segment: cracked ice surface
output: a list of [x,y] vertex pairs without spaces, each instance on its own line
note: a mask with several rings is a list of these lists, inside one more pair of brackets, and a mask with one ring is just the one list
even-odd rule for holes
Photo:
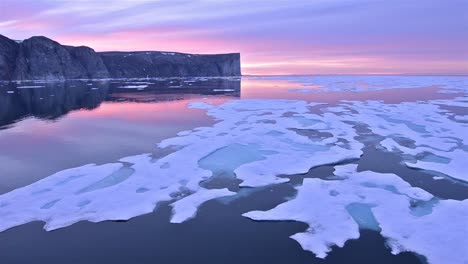
[[396,175],[376,173],[370,171],[356,172],[356,165],[335,166],[335,174],[342,180],[305,179],[302,186],[297,187],[298,193],[296,198],[282,204],[268,211],[252,211],[243,215],[255,220],[294,220],[309,223],[309,228],[303,233],[296,234],[291,237],[298,241],[305,250],[311,251],[323,259],[335,244],[341,248],[347,240],[359,238],[359,226],[356,222],[364,222],[353,218],[353,214],[350,210],[350,205],[356,204],[367,205],[372,215],[361,215],[361,217],[374,218],[366,221],[370,223],[376,221],[377,226],[361,226],[361,228],[368,228],[377,229],[385,237],[394,254],[404,251],[412,251],[424,255],[430,263],[464,263],[467,257],[466,248],[468,241],[468,232],[466,224],[468,220],[468,200],[461,201],[449,200],[439,200],[422,189],[412,187]]

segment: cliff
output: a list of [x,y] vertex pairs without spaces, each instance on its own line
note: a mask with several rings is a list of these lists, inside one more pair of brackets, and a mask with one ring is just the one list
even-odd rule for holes
[[21,42],[17,42],[6,37],[0,35],[0,80],[50,80],[83,79],[124,78],[169,77],[207,77],[240,76],[240,53],[209,55],[202,55],[152,51],[138,52],[96,52],[91,48],[83,46],[78,47],[66,46],[45,37],[32,37]]
[[13,78],[13,74],[15,67],[15,61],[17,56],[19,45],[14,41],[1,35],[0,36],[0,80],[9,80]]
[[165,77],[180,76],[184,77],[231,76],[240,76],[240,54],[234,54],[204,55],[187,54],[170,52],[155,52],[149,51],[147,52],[103,52],[99,53],[105,64],[112,78],[128,78],[128,76],[137,77]]

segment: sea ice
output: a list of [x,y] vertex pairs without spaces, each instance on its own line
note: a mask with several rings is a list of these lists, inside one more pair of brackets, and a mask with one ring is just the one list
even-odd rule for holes
[[[342,179],[340,180],[305,179],[303,185],[297,187],[298,193],[296,198],[282,204],[268,211],[252,211],[243,215],[255,220],[293,220],[308,223],[309,227],[306,232],[293,235],[292,238],[298,241],[305,250],[310,250],[321,258],[325,258],[333,245],[342,247],[347,240],[359,238],[359,227],[377,230],[385,237],[394,254],[404,251],[412,251],[424,255],[431,264],[456,263],[462,263],[467,258],[465,247],[468,242],[468,231],[466,227],[468,220],[468,201],[443,200],[435,202],[433,196],[421,189],[413,187],[394,174],[384,174],[368,171],[356,172],[357,165],[345,165],[335,167],[335,175]],[[423,205],[430,204],[431,210],[424,209],[426,213],[420,213],[420,209],[415,209],[411,205],[417,202]]]
[[[176,209],[174,221],[178,222],[192,215],[199,202],[220,195],[214,191],[206,192],[199,184],[216,175],[217,171],[222,171],[241,180],[243,186],[255,187],[288,181],[288,178],[277,177],[284,174],[306,173],[311,167],[360,157],[362,144],[354,141],[346,147],[334,145],[341,138],[351,142],[356,134],[351,125],[336,121],[337,114],[317,115],[310,114],[308,107],[314,105],[301,101],[277,100],[251,100],[249,101],[231,101],[218,106],[201,103],[193,103],[190,107],[203,109],[219,122],[211,127],[203,127],[180,133],[176,137],[162,141],[158,146],[163,148],[172,146],[179,150],[156,160],[146,154],[123,158],[119,162],[101,165],[88,165],[59,172],[30,185],[0,196],[0,203],[9,205],[0,208],[1,219],[0,230],[4,230],[14,226],[37,220],[46,222],[45,228],[49,230],[64,227],[83,220],[95,222],[107,220],[122,220],[153,211],[158,202],[180,199],[173,206],[191,204],[193,207],[181,206],[190,209],[186,214]],[[299,134],[291,129],[325,129],[336,137],[322,140],[307,137]],[[313,120],[313,123],[301,122],[286,116],[287,112],[296,112],[295,116]],[[217,194],[210,196],[202,193]]]
[[127,85],[123,86],[119,86],[118,88],[122,88],[135,89],[143,89],[148,87],[148,85]]
[[213,89],[213,92],[233,92],[236,90],[232,89]]
[[[385,138],[380,144],[388,151],[410,155],[418,161],[414,164],[408,160],[405,164],[409,167],[423,169],[438,172],[458,180],[468,181],[468,175],[462,166],[468,159],[468,139],[465,135],[468,131],[468,124],[452,120],[449,111],[441,109],[439,104],[450,104],[444,99],[424,102],[412,102],[396,104],[384,104],[378,101],[352,102],[346,102],[347,107],[354,111],[342,112],[342,121],[356,122],[366,124],[372,132]],[[404,138],[413,141],[415,146],[411,147],[402,145],[396,142],[395,138]],[[424,153],[439,157],[439,160],[424,160]],[[461,97],[449,101],[455,104],[463,102]],[[440,162],[443,158],[448,162]]]
[[24,85],[22,86],[18,86],[15,88],[20,89],[27,89],[38,88],[42,88],[46,86],[40,85]]
[[[320,104],[294,100],[234,100],[218,105],[201,102],[192,103],[187,107],[203,110],[217,122],[213,125],[180,132],[175,137],[164,140],[158,144],[159,148],[172,147],[175,151],[157,159],[148,154],[126,157],[117,162],[100,165],[91,164],[58,172],[31,185],[0,195],[0,231],[32,221],[44,221],[46,230],[61,228],[83,220],[94,222],[109,220],[124,220],[153,211],[160,202],[170,202],[174,212],[171,222],[180,223],[195,216],[197,208],[204,202],[216,198],[236,194],[226,189],[205,189],[199,185],[212,177],[226,176],[239,179],[241,186],[260,187],[290,181],[284,176],[305,173],[313,167],[360,159],[364,143],[358,127],[367,127],[371,136],[379,136],[381,148],[412,158],[404,161],[407,166],[436,172],[461,181],[468,181],[463,165],[467,159],[467,124],[453,118],[454,114],[440,106],[452,103],[466,108],[464,96],[453,100],[439,100],[388,105],[378,101],[344,101],[335,106],[323,107],[320,114],[310,112],[310,108]],[[462,263],[464,256],[461,247],[466,242],[467,201],[439,200],[424,190],[413,187],[394,174],[382,174],[368,171],[356,173],[356,165],[335,166],[335,179],[305,179],[303,185],[297,187],[298,197],[265,212],[257,211],[246,213],[247,217],[258,220],[295,220],[309,223],[308,231],[292,236],[305,248],[324,258],[333,244],[342,247],[347,240],[359,238],[359,228],[379,229],[394,253],[407,250],[417,252],[427,257],[431,263]],[[443,241],[444,247],[436,247],[439,240]],[[404,145],[402,138],[410,143]],[[456,82],[446,87],[460,84]]]

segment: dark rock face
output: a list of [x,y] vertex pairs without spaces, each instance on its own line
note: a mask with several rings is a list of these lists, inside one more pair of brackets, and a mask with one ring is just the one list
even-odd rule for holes
[[[96,69],[99,73],[106,70],[101,61],[101,69],[96,68],[97,62],[92,61],[100,58],[93,50],[83,50],[82,48],[66,47],[54,41],[44,37],[32,37],[20,43],[16,61],[16,67],[12,79],[27,80],[54,80],[75,79],[90,78],[94,73],[88,72],[86,68]],[[101,76],[104,78],[108,76]]]
[[96,52],[91,48],[82,46],[78,47],[64,46],[59,43],[45,37],[32,37],[19,43],[0,35],[0,80],[54,80],[77,79],[126,78],[165,77],[202,77],[221,76],[240,76],[240,53],[212,55],[197,55],[167,52]]
[[13,72],[15,68],[15,62],[18,51],[19,44],[13,40],[0,35],[0,80],[8,80],[13,78]]
[[213,55],[197,55],[168,52],[100,52],[102,58],[112,78],[144,77],[169,77],[178,76],[182,77],[219,76],[240,76],[240,53]]
[[88,75],[87,78],[93,79],[110,78],[109,73],[101,58],[101,56],[92,49],[88,47],[84,46],[74,47],[66,46],[72,56],[83,66],[85,71]]

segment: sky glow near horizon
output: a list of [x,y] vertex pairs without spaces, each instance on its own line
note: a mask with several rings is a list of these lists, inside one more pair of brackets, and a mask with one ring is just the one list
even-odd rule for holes
[[12,39],[24,39],[34,35],[44,35],[67,45],[87,45],[98,51],[119,50],[133,51],[142,50],[154,50],[196,53],[214,53],[241,52],[243,74],[396,74],[400,73],[415,74],[468,74],[468,0],[388,1],[339,1],[335,0],[297,1],[224,1],[204,0],[194,1],[178,0],[168,1],[138,0],[100,1],[82,0],[78,1],[4,0],[0,2],[0,33]]

